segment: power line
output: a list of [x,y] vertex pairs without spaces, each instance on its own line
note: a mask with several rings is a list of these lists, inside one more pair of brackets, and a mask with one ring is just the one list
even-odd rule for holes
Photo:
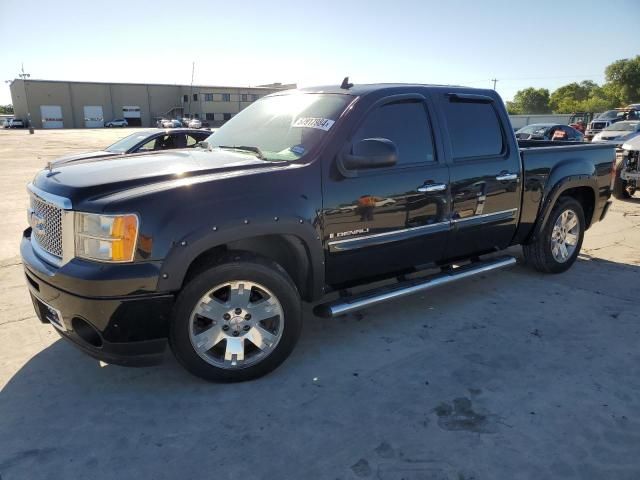
[[[554,79],[571,78],[577,78],[600,77],[604,77],[604,72],[599,74],[572,75],[556,76],[550,76],[528,77],[513,77],[501,78],[500,81],[523,80],[541,80],[545,79],[550,80]],[[492,82],[497,79],[490,78],[478,80],[461,82],[461,83],[470,84],[488,82]]]

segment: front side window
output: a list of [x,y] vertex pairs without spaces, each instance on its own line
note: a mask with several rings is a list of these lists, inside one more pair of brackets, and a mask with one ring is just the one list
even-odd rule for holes
[[398,164],[403,165],[427,162],[433,162],[435,158],[430,124],[424,104],[419,101],[403,101],[387,104],[377,108],[370,112],[354,136],[352,143],[369,138],[384,138],[393,141],[398,150]]
[[496,111],[491,103],[457,101],[450,99],[445,104],[445,116],[452,147],[454,159],[461,159],[473,157],[494,156],[500,155],[503,150],[503,139],[501,125]]
[[225,148],[243,147],[258,148],[263,159],[275,161],[293,161],[301,158],[324,139],[353,97],[349,95],[339,94],[311,94],[294,93],[265,97],[238,113],[206,140],[210,146]]

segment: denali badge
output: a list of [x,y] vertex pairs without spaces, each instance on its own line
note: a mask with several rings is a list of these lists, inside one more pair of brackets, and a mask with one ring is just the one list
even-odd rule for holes
[[338,238],[355,235],[360,234],[367,233],[369,232],[369,228],[363,228],[359,229],[353,230],[343,232],[331,233],[330,232],[329,239]]
[[31,210],[29,216],[29,224],[32,228],[35,233],[42,236],[46,234],[46,229],[43,216],[38,215],[35,211]]

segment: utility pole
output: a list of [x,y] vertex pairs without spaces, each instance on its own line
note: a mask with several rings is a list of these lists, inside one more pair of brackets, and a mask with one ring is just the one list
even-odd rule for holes
[[194,76],[195,62],[192,62],[192,72],[190,89],[189,102],[189,118],[191,118],[191,104],[193,97],[193,84]]
[[491,80],[493,83],[493,89],[496,90],[496,84],[499,80],[495,78],[491,79]]

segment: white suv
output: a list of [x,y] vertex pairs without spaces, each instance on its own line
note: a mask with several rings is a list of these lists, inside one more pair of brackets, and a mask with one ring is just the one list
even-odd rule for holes
[[4,124],[4,128],[24,128],[24,122],[19,119],[13,118],[11,119],[5,120]]
[[105,123],[105,127],[126,127],[128,126],[128,122],[124,119],[115,119],[113,120]]

